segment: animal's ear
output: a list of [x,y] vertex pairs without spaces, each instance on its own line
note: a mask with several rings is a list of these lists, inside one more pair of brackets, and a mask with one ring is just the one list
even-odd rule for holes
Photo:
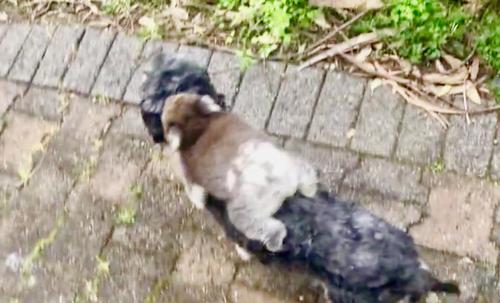
[[202,114],[207,115],[211,113],[218,112],[222,111],[222,108],[217,104],[213,98],[207,95],[204,95],[199,99],[197,103],[198,107],[199,110]]
[[169,148],[173,151],[174,151],[178,150],[181,144],[182,137],[181,132],[179,128],[175,126],[171,126],[166,130],[165,137],[165,142]]

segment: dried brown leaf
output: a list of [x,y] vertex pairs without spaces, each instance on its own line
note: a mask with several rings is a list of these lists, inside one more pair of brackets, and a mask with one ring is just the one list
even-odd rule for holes
[[477,104],[481,104],[481,98],[477,89],[475,85],[470,81],[466,81],[465,88],[467,97],[473,102]]
[[398,93],[409,103],[419,107],[427,111],[445,114],[462,114],[463,111],[454,109],[444,108],[433,104],[425,100],[411,92],[396,82],[394,81],[388,81],[386,82],[392,85],[394,91]]
[[327,58],[343,53],[352,49],[358,46],[367,44],[372,43],[381,39],[377,33],[363,33],[348,40],[341,43],[330,45],[329,49],[318,54],[310,58],[303,63],[298,69],[301,70],[321,61]]
[[474,81],[478,78],[477,77],[479,69],[479,65],[480,61],[479,62],[479,57],[475,56],[477,57],[474,57],[472,64],[470,68],[470,78],[473,82]]
[[422,75],[422,78],[424,81],[432,83],[449,84],[451,85],[463,83],[467,77],[468,72],[466,68],[460,68],[459,70],[454,73],[450,74],[431,73]]
[[372,53],[372,49],[371,46],[367,46],[363,48],[362,48],[360,52],[355,56],[356,60],[361,62],[366,60],[371,53]]
[[448,72],[443,65],[439,59],[438,58],[435,62],[436,69],[441,73],[446,74]]
[[440,97],[445,96],[449,94],[452,88],[450,85],[440,85],[428,84],[423,87],[424,89],[424,91],[428,92],[438,97]]
[[448,54],[444,54],[443,57],[445,61],[449,64],[452,69],[456,69],[460,68],[463,64],[464,63],[460,60]]

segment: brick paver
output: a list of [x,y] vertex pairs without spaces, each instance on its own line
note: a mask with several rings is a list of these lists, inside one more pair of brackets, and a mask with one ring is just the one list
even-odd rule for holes
[[49,90],[35,87],[31,87],[26,94],[15,103],[15,109],[35,116],[41,116],[44,120],[59,121],[62,117],[65,98],[69,98],[65,94],[54,90]]
[[3,38],[0,42],[0,52],[3,56],[0,56],[0,76],[5,77],[9,71],[31,29],[30,25],[24,24],[14,25],[10,26]]
[[500,188],[481,181],[449,175],[436,175],[427,173],[423,180],[432,187],[429,198],[429,217],[424,219],[422,223],[412,229],[411,233],[420,245],[436,248],[446,251],[453,252],[462,256],[466,256],[483,260],[492,264],[496,264],[498,256],[498,250],[489,239],[493,224],[495,207],[500,199]]
[[77,44],[81,39],[84,32],[83,26],[60,26],[56,29],[50,44],[47,49],[44,57],[33,80],[33,83],[42,86],[57,87],[62,79],[64,73],[72,57],[76,55],[76,50]]
[[38,66],[40,61],[44,54],[49,42],[51,40],[54,28],[40,25],[35,25],[27,37],[23,47],[17,57],[14,64],[9,73],[9,79],[17,80],[27,82],[31,80]]
[[445,130],[436,119],[432,118],[423,111],[413,106],[409,105],[406,107],[396,152],[396,158],[412,162],[428,164],[437,161],[441,157],[442,144],[445,133]]
[[[296,66],[278,62],[253,65],[247,71],[240,70],[238,58],[231,54],[163,41],[144,42],[138,37],[77,25],[48,26],[42,25],[0,24],[0,226],[0,302],[118,301],[129,302],[289,302],[318,303],[321,295],[311,287],[310,276],[253,261],[242,264],[220,227],[209,215],[192,207],[172,173],[168,151],[152,143],[142,121],[138,105],[143,74],[150,68],[147,59],[158,50],[194,61],[207,69],[217,90],[226,95],[228,105],[234,100],[233,110],[255,126],[269,131],[277,144],[310,160],[320,171],[320,179],[335,196],[359,204],[411,234],[419,245],[424,261],[443,279],[459,280],[463,295],[460,302],[500,302],[500,282],[498,278],[500,251],[500,187],[489,179],[500,180],[500,154],[496,113],[472,116],[470,126],[462,116],[452,116],[447,130],[419,109],[409,105],[385,86],[372,89],[369,81],[347,73],[310,69],[296,73]],[[452,298],[431,295],[426,302],[454,302]]]
[[320,177],[321,181],[328,185],[329,189],[333,192],[339,189],[342,178],[348,173],[353,171],[356,167],[358,163],[358,157],[356,154],[344,151],[335,151],[325,147],[315,146],[307,142],[296,140],[290,140],[285,143],[285,148],[286,148],[295,153],[310,161],[320,173]]
[[238,113],[255,127],[262,129],[264,128],[274,101],[275,96],[277,95],[280,82],[280,78],[285,69],[285,65],[281,63],[271,62],[264,65],[259,64],[251,67],[245,74],[242,81],[238,95],[233,108],[234,112]]
[[404,104],[402,98],[397,95],[393,94],[388,86],[377,87],[372,93],[371,89],[366,89],[359,114],[358,121],[352,142],[352,148],[358,151],[371,154],[383,156],[389,156],[393,150],[397,135],[399,125],[403,111]]
[[224,94],[226,99],[226,103],[230,106],[237,93],[240,80],[241,71],[240,68],[240,63],[237,57],[228,53],[218,52],[214,52],[211,58],[209,68],[208,66],[208,71],[213,84],[218,92]]
[[143,46],[143,42],[137,38],[132,38],[120,33],[115,40],[111,48],[104,64],[101,69],[91,94],[105,96],[114,99],[120,99],[125,92],[126,86],[136,65]]
[[323,75],[323,71],[319,69],[309,68],[298,74],[298,67],[289,65],[287,69],[271,115],[268,130],[272,133],[300,138],[305,137],[306,131],[321,87]]
[[80,44],[75,60],[71,64],[65,76],[63,84],[64,88],[85,94],[89,93],[92,86],[99,72],[101,66],[115,37],[116,33],[106,30],[102,31],[88,27]]
[[0,81],[0,117],[5,113],[9,106],[18,98],[22,97],[22,96],[26,89],[26,85],[13,83],[1,80]]
[[141,97],[140,88],[143,80],[145,76],[145,72],[150,69],[147,59],[158,52],[161,52],[167,55],[173,55],[178,47],[178,45],[174,43],[162,43],[159,41],[149,41],[145,46],[141,56],[141,61],[139,67],[135,70],[133,75],[128,86],[124,97],[124,101],[128,103],[137,104],[141,101]]
[[412,167],[405,165],[392,163],[386,160],[373,158],[366,158],[361,161],[359,168],[347,174],[344,181],[344,185],[367,193],[376,192],[385,197],[401,201],[412,201],[424,204],[427,198],[427,189],[419,183],[421,173],[419,167]]
[[462,174],[483,177],[486,173],[493,147],[493,142],[497,120],[496,114],[492,114],[484,115],[471,118],[471,124],[467,124],[465,118],[460,116],[452,117],[445,144],[444,159],[447,168]]
[[349,141],[349,130],[354,128],[358,110],[363,96],[365,84],[365,80],[345,73],[329,72],[326,77],[311,124],[308,139],[315,142],[324,143],[340,147],[345,147]]

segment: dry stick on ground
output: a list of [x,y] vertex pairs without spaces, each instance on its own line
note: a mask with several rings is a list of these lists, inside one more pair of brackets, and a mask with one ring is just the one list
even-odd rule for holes
[[342,31],[365,15],[368,11],[368,10],[365,11],[360,13],[338,27],[321,39],[314,43],[302,52],[301,52],[297,55],[301,56],[305,54],[306,54],[310,55],[315,49],[325,42],[331,39],[332,38],[337,34]]
[[[350,39],[346,41],[336,44],[332,45],[329,49],[305,61],[298,69],[301,70],[310,66],[327,58],[332,57],[336,55],[342,54],[356,47],[376,42],[380,40],[380,34],[376,33],[364,33]],[[387,29],[380,32],[384,35],[390,35],[395,32],[391,29]]]

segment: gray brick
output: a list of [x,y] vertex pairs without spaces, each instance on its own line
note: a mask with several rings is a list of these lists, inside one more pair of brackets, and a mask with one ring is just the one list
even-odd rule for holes
[[[492,157],[491,168],[491,175],[492,179],[496,180],[500,180],[500,144],[498,144],[498,140],[500,139],[498,132],[497,135],[497,139],[494,143],[493,153]],[[498,212],[499,216],[498,215],[499,222],[497,223],[500,223],[500,211]]]
[[54,27],[48,26],[34,25],[23,46],[9,74],[9,78],[11,79],[28,82],[31,80],[42,58],[54,32]]
[[29,33],[31,29],[30,25],[24,24],[19,24],[17,25],[13,25],[8,28],[7,32],[3,38],[0,43],[0,54],[2,54],[0,57],[0,76],[5,77],[9,71],[25,40]]
[[447,169],[466,175],[471,175],[483,177],[486,173],[490,156],[493,150],[493,143],[497,118],[495,113],[492,114],[472,116],[470,125],[468,126],[464,116],[453,116],[450,121],[451,124],[448,131],[445,144],[444,159]]
[[121,99],[124,93],[129,80],[134,70],[141,52],[143,44],[143,42],[139,39],[126,36],[120,32],[115,40],[97,79],[93,89],[92,94],[97,95],[101,95],[115,99]]
[[238,95],[233,108],[234,112],[240,115],[253,126],[262,129],[265,127],[266,120],[269,117],[274,99],[278,91],[281,75],[284,71],[286,65],[276,62],[268,62],[266,65],[258,64],[251,67],[245,74],[242,81]]
[[179,45],[171,42],[163,43],[156,41],[150,41],[145,46],[141,56],[141,62],[139,66],[134,72],[130,81],[127,88],[124,98],[123,98],[125,102],[135,104],[139,104],[141,97],[141,87],[144,77],[145,72],[150,69],[149,63],[152,55],[158,51],[160,51],[166,54],[174,54]]
[[355,169],[358,162],[358,157],[353,153],[345,151],[337,151],[329,148],[316,146],[303,141],[293,139],[287,141],[285,144],[285,148],[303,157],[316,167],[320,172],[320,180],[326,184],[331,191],[336,192],[340,187],[341,180],[346,173]]
[[396,164],[383,159],[368,158],[362,160],[359,168],[346,175],[343,185],[360,193],[373,194],[379,194],[385,198],[400,201],[412,201],[424,204],[427,199],[427,194],[428,190],[419,182],[420,178],[420,169],[405,165]]
[[178,54],[179,58],[183,58],[195,63],[203,67],[208,68],[209,63],[211,54],[211,51],[207,49],[199,47],[182,45],[179,47]]
[[120,118],[113,122],[113,126],[110,130],[110,134],[118,133],[117,134],[118,137],[129,137],[139,139],[146,141],[150,141],[150,137],[142,120],[139,107],[134,107],[130,106],[125,109]]
[[7,32],[8,26],[7,24],[0,24],[0,41],[1,41],[5,33]]
[[60,103],[61,98],[58,92],[54,90],[42,89],[34,87],[31,87],[24,97],[19,100],[15,105],[15,109],[21,111],[37,116],[41,116],[43,119],[48,120],[59,121],[62,117],[62,112],[60,111],[61,101]]
[[[15,99],[21,97],[26,89],[25,85],[13,83],[5,81],[0,81],[0,117],[5,113],[9,106],[13,103]],[[1,125],[0,130],[1,132]]]
[[372,93],[369,89],[365,90],[365,95],[361,107],[355,132],[352,143],[352,148],[358,151],[383,156],[389,156],[396,141],[398,126],[401,119],[404,105],[403,100],[397,95],[391,92],[389,86],[382,86],[375,89]]
[[93,28],[88,28],[82,40],[77,54],[75,59],[70,66],[64,79],[63,86],[67,89],[76,91],[84,94],[88,94],[99,72],[99,70],[106,56],[115,36],[115,32],[108,30],[101,31]]
[[309,68],[300,72],[296,66],[288,66],[286,72],[285,77],[282,82],[280,89],[270,120],[268,130],[273,133],[301,138],[305,136],[307,127],[312,116],[314,107],[321,87],[321,83],[324,73],[321,69]]
[[72,56],[77,52],[77,44],[80,40],[84,32],[84,27],[77,25],[73,26],[61,26],[56,29],[52,40],[48,47],[44,57],[34,78],[33,83],[43,86],[57,87],[59,85],[67,66],[70,61]]
[[314,115],[312,120],[308,139],[316,142],[328,144],[340,147],[344,147],[349,143],[348,133],[350,128],[354,127],[357,111],[361,102],[366,81],[362,79],[345,73],[333,72],[329,72],[326,77]]
[[437,120],[431,117],[422,110],[409,104],[406,108],[402,124],[402,128],[399,137],[396,153],[397,158],[413,162],[428,164],[436,161],[440,156],[442,145],[442,141],[444,140],[445,130]]
[[214,52],[211,58],[208,70],[211,80],[215,87],[218,93],[221,93],[225,95],[225,102],[229,107],[237,92],[241,74],[240,69],[240,62],[236,56],[222,52]]

